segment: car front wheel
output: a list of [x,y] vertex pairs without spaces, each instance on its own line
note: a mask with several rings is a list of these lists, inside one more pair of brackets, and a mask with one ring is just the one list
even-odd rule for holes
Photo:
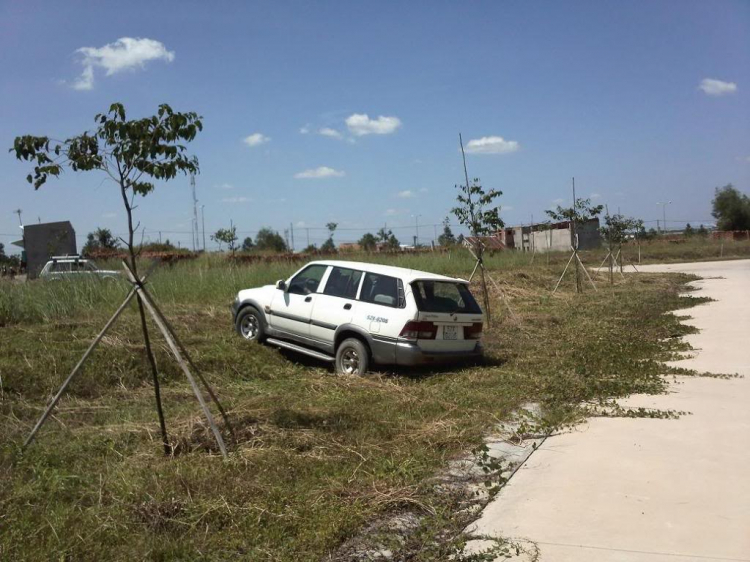
[[261,342],[264,338],[263,322],[259,312],[254,307],[245,307],[238,315],[236,321],[236,330],[245,340]]
[[359,340],[355,338],[350,338],[343,341],[338,347],[336,353],[335,364],[336,372],[340,374],[353,375],[361,376],[367,373],[369,366],[369,354],[365,345]]

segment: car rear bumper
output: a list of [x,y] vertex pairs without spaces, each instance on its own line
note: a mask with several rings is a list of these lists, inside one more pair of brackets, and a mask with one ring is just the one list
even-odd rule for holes
[[427,352],[421,349],[416,343],[402,342],[396,343],[396,364],[406,366],[437,364],[457,362],[481,358],[483,355],[483,348],[480,342],[477,342],[474,348],[468,351],[432,352]]

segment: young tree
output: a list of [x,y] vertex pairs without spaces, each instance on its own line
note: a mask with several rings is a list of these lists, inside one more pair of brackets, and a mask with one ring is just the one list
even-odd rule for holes
[[283,253],[287,251],[287,246],[283,237],[275,231],[267,227],[262,227],[256,235],[255,247],[261,251],[270,251],[278,253]]
[[449,217],[445,217],[443,224],[443,233],[439,235],[437,241],[439,245],[444,247],[451,246],[456,244],[456,239],[450,227]]
[[[16,137],[12,151],[19,160],[34,162],[33,174],[27,175],[27,180],[37,190],[52,176],[58,177],[66,167],[74,171],[100,171],[113,181],[120,193],[127,217],[128,237],[125,243],[127,247],[129,266],[137,282],[140,283],[134,234],[140,225],[133,223],[133,211],[137,197],[144,197],[155,189],[155,182],[172,180],[179,174],[199,174],[199,164],[196,157],[187,155],[185,143],[191,142],[202,129],[202,118],[194,112],[178,113],[166,104],[159,105],[156,115],[128,121],[124,105],[114,102],[106,113],[95,115],[96,128],[60,142],[45,136],[28,135]],[[161,402],[157,369],[150,343],[142,297],[138,292],[137,299],[145,347],[152,373],[157,407],[165,452],[169,454],[171,450],[168,440]]]
[[546,210],[545,213],[552,219],[557,222],[564,221],[570,221],[574,227],[570,229],[571,237],[571,246],[574,250],[576,256],[575,265],[576,289],[578,293],[582,292],[582,287],[579,269],[579,262],[577,258],[577,231],[578,225],[584,224],[598,217],[601,213],[604,207],[603,205],[591,205],[590,199],[576,198],[573,206],[569,208],[564,208],[559,205],[553,210]]
[[242,244],[241,249],[244,252],[249,252],[253,250],[254,249],[254,245],[251,236],[250,238],[249,236],[244,239]]
[[695,233],[695,229],[689,224],[691,223],[687,223],[683,233],[686,238],[694,237]]
[[236,249],[236,243],[238,239],[236,235],[236,226],[232,225],[227,229],[221,228],[211,235],[211,239],[219,243],[219,250],[221,250],[221,244],[226,243],[234,256]]
[[358,243],[362,249],[368,252],[376,251],[377,247],[377,239],[374,235],[370,233],[366,233],[361,238]]
[[708,231],[704,226],[702,223],[697,231],[697,235],[703,238],[709,237],[708,236]]
[[723,187],[715,189],[715,196],[712,202],[712,216],[717,219],[717,230],[750,230],[750,197],[740,192],[730,183]]
[[[603,238],[607,241],[608,249],[610,284],[613,284],[613,265],[616,249],[621,254],[622,244],[632,235],[640,231],[643,227],[643,222],[634,218],[626,217],[618,213],[613,215],[605,214],[605,224],[599,228]],[[621,256],[620,267],[622,273],[622,258]]]
[[467,177],[467,185],[456,185],[459,192],[457,196],[458,205],[452,209],[452,213],[456,216],[459,222],[468,229],[472,238],[471,249],[477,259],[477,263],[480,269],[480,277],[482,288],[484,305],[489,326],[491,324],[491,315],[489,295],[487,289],[483,261],[485,247],[480,238],[495,233],[503,227],[504,223],[499,215],[500,206],[495,204],[495,200],[502,195],[501,191],[490,189],[485,191],[477,177],[470,184]]
[[318,253],[318,249],[316,245],[314,244],[310,244],[302,250],[302,253],[307,254],[314,254]]
[[87,241],[82,250],[83,255],[87,255],[97,250],[116,250],[119,246],[118,240],[114,237],[109,229],[103,228],[97,228],[96,230],[87,234]]
[[7,257],[5,253],[5,248],[3,243],[1,241],[0,244],[0,262],[3,262],[7,260]]

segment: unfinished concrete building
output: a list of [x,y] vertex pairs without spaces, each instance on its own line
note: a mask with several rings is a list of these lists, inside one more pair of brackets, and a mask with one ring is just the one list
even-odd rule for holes
[[[540,223],[505,228],[497,234],[501,242],[506,248],[534,252],[566,251],[571,249],[573,241],[573,225],[569,220],[555,223]],[[599,229],[599,220],[595,218],[585,222],[577,224],[578,244],[578,250],[594,249],[601,247],[601,237]]]
[[77,254],[75,232],[69,221],[25,225],[23,231],[23,246],[25,254],[28,279],[35,279],[39,273],[51,256],[56,255],[72,255]]

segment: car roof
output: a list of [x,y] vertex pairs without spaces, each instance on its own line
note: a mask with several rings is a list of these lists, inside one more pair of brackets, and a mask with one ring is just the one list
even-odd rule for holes
[[309,263],[335,266],[344,268],[361,270],[361,271],[381,274],[390,276],[400,278],[407,283],[417,280],[437,280],[461,283],[469,283],[465,280],[446,276],[423,271],[393,266],[372,263],[338,260],[320,260]]

